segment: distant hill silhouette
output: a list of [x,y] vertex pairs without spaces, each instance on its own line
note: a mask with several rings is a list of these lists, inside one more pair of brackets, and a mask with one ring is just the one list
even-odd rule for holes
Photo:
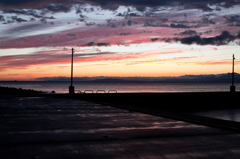
[[92,81],[99,82],[122,82],[127,81],[125,79],[115,78],[111,78],[107,77],[109,78],[97,79],[96,79]]
[[[220,74],[200,75],[187,75],[175,77],[108,77],[104,76],[94,77],[74,77],[73,81],[83,81],[102,82],[187,82],[206,83],[231,83],[232,81],[232,73],[226,73],[224,74]],[[70,77],[45,77],[41,78],[37,78],[37,80],[44,81],[70,81]],[[240,83],[240,74],[236,73],[234,75],[235,79],[234,77],[236,83]]]

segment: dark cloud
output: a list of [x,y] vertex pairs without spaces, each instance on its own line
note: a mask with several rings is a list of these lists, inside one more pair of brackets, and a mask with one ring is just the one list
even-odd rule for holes
[[150,27],[148,26],[153,27],[169,27],[169,25],[168,24],[156,23],[148,22],[148,21],[144,23],[144,27]]
[[[153,7],[154,6],[171,5],[175,5],[175,6],[183,4],[187,4],[198,5],[198,6],[202,5],[202,7],[207,6],[207,4],[214,4],[224,2],[223,0],[200,0],[202,1],[196,0],[190,0],[192,1],[186,0],[167,0],[169,1],[155,0],[150,1],[148,0],[113,0],[91,0],[93,1],[104,4],[108,3],[117,4],[125,4],[132,5],[145,6],[149,6]],[[236,4],[238,4],[239,1],[237,0],[227,0],[229,1],[225,1],[225,6],[230,6]]]
[[240,27],[240,16],[238,15],[233,15],[231,16],[227,16],[223,17],[226,18],[226,24],[227,22],[229,27],[230,26]]
[[236,23],[238,24],[229,24],[228,26],[240,27],[240,23]]
[[167,19],[159,19],[164,23],[168,21],[168,19]]
[[132,23],[132,21],[130,20],[128,20],[127,23],[130,27]]
[[197,35],[197,32],[193,30],[187,30],[183,32],[181,32],[177,35],[184,36],[193,36]]
[[93,1],[98,3],[99,2],[102,7],[102,8],[111,9],[109,10],[114,10],[118,9],[119,5],[119,4],[109,1],[103,1],[99,0],[101,1]]
[[127,15],[132,16],[140,16],[136,13],[130,13]]
[[[30,9],[26,10],[27,9],[7,9],[2,11],[5,13],[14,13],[18,15],[20,14],[23,15],[27,15],[32,16],[36,18],[45,19],[55,19],[53,16],[49,17],[43,16],[44,13],[43,12],[40,16],[35,10]],[[32,19],[29,21],[33,21],[35,19]]]
[[72,37],[77,35],[75,34],[73,34],[69,33],[65,35]]
[[160,0],[111,0],[70,0],[66,1],[62,0],[40,0],[42,1],[36,0],[1,0],[0,3],[1,5],[19,8],[23,8],[27,6],[34,8],[38,8],[38,7],[51,4],[56,4],[61,6],[46,6],[49,10],[54,11],[68,11],[68,7],[64,7],[64,5],[70,5],[79,3],[81,4],[86,3],[90,3],[95,5],[99,5],[103,8],[105,9],[116,10],[119,6],[120,5],[130,6],[134,6],[138,9],[137,10],[142,12],[145,11],[146,6],[147,7],[166,6],[184,6],[185,9],[195,8],[204,10],[205,11],[209,11],[213,10],[208,6],[211,5],[216,4],[219,6],[226,7],[230,7],[237,4],[240,4],[240,0],[200,0],[202,1],[196,0],[170,0],[166,1]]
[[172,40],[181,42],[182,44],[186,44],[191,45],[189,44],[206,45],[225,45],[237,39],[240,39],[240,32],[236,35],[231,35],[228,31],[224,31],[218,36],[207,38],[202,38],[198,35],[190,37],[182,38],[177,38],[169,39],[165,40],[168,42],[172,41]]
[[[185,3],[184,7],[186,8],[184,9],[190,9],[195,8],[202,9],[204,11],[211,11],[214,9],[211,9],[207,3],[203,1],[195,2],[197,1],[192,1],[192,3]],[[212,0],[208,0],[210,1]]]
[[116,43],[119,47],[121,45],[125,46],[129,46],[130,44],[123,42],[118,42]]
[[151,38],[151,41],[154,42],[160,39],[158,38]]
[[201,22],[205,24],[214,24],[216,23],[212,20],[207,18],[203,18]]
[[110,43],[98,43],[95,45],[100,46],[110,46]]
[[231,16],[224,16],[224,19],[225,17],[228,23],[240,22],[240,16],[238,15],[233,15]]
[[95,43],[94,42],[90,42],[88,43],[82,46],[95,46]]
[[115,21],[115,19],[107,19],[109,20],[105,20],[108,22],[108,26],[113,27],[111,28],[116,28],[118,26],[116,24],[111,21]]
[[0,15],[0,21],[5,21],[4,16],[2,15]]
[[49,11],[58,12],[66,12],[70,11],[70,8],[72,7],[68,6],[67,6],[59,4],[48,4],[50,5],[42,6],[45,8],[49,10]]
[[41,18],[40,21],[42,23],[47,23],[47,20],[43,18]]
[[[179,28],[198,28],[201,26],[199,25],[194,25],[190,26],[183,24],[179,23],[177,24],[171,23],[170,25],[168,24],[159,23],[155,23],[152,21],[147,21],[144,23],[144,27],[150,27],[148,26],[153,27],[164,27]],[[168,19],[164,20],[167,21],[167,20]]]
[[[74,1],[74,0],[65,1],[61,0],[1,0],[0,3],[0,7],[3,11],[8,12],[10,12],[20,14],[28,14],[29,16],[29,11],[21,10],[22,9],[47,9],[48,11],[57,12],[68,12],[73,4],[79,3],[78,0]],[[33,13],[31,14],[36,14],[34,13]],[[18,9],[20,10],[17,10]]]
[[95,22],[86,22],[86,24],[85,22],[86,26],[91,26],[95,25]]
[[27,20],[20,18],[19,18],[16,16],[12,16],[12,20],[13,20],[20,23],[22,22],[26,22]]
[[171,23],[170,26],[172,28],[196,28],[200,27],[200,25],[196,25],[190,26],[183,24],[177,24]]
[[117,16],[125,16],[121,13],[118,13]]
[[145,6],[140,6],[135,8],[137,9],[137,10],[141,12],[143,12],[147,9],[146,8]]
[[209,30],[203,33],[208,34],[212,33],[212,30]]
[[82,46],[110,46],[110,43],[98,43],[90,42],[84,45]]
[[8,17],[12,19],[10,20],[5,21],[5,19],[0,20],[0,21],[4,21],[3,25],[4,24],[7,24],[16,22],[20,23],[23,22],[27,22],[27,20],[20,18],[16,16],[10,16],[12,17]]
[[171,22],[170,27],[175,28],[189,28],[191,27],[183,24],[176,24],[172,23]]
[[119,0],[91,0],[88,2],[93,2],[107,8],[112,8],[112,5],[116,6],[116,4],[130,6],[132,5],[136,7],[138,11],[144,11],[146,6],[147,7],[166,6],[184,6],[185,9],[190,9],[194,8],[201,9],[205,11],[210,11],[214,10],[210,8],[209,5],[211,5],[215,4],[219,6],[226,7],[230,7],[237,4],[240,4],[240,1],[238,0],[200,0],[202,1],[196,0],[170,0],[166,1],[160,0]]
[[137,22],[132,20],[128,20],[126,23],[130,26],[133,24],[137,24]]
[[133,34],[131,33],[121,33],[118,35],[123,36],[127,36]]
[[20,5],[25,4],[30,2],[34,2],[35,1],[36,2],[38,0],[1,0],[0,4],[9,5]]
[[[30,11],[29,11],[18,9],[7,9],[9,10],[4,10],[4,13],[10,13],[21,14],[28,15],[32,12]],[[32,10],[33,13],[32,14],[36,13],[37,12]]]
[[116,28],[117,26],[115,23],[111,22],[107,24],[109,25],[107,26],[110,26],[112,28]]

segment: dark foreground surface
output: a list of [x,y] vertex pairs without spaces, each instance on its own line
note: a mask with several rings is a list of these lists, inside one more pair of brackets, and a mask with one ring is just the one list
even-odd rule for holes
[[120,105],[120,106],[124,105],[142,107],[148,107],[156,109],[187,112],[203,110],[214,110],[223,109],[240,108],[239,104],[240,96],[240,92],[231,93],[229,92],[205,92],[171,93],[114,93],[116,92],[110,93],[87,93],[70,95],[68,94],[47,94],[43,92],[39,91],[19,89],[15,88],[1,87],[0,85],[0,95],[4,96],[27,97],[45,97],[64,98],[68,98],[77,99],[95,102],[114,105]]
[[199,158],[205,159],[208,158],[226,158],[237,159],[240,155],[240,135],[230,131],[198,125],[151,115],[144,114],[94,103],[73,99],[45,97],[15,97],[14,96],[0,96],[0,159],[52,159],[67,158],[71,159],[86,158],[98,158],[102,159],[111,158],[142,158],[146,159],[161,158],[165,159],[182,158],[186,159]]
[[181,111],[185,112],[188,111],[211,110],[223,109],[240,108],[239,104],[240,96],[240,92],[231,93],[229,92],[200,92],[198,93],[120,93],[90,94],[77,94],[74,96],[78,99],[98,102],[111,104],[116,105],[127,105],[141,107],[145,107],[157,109],[177,111]]

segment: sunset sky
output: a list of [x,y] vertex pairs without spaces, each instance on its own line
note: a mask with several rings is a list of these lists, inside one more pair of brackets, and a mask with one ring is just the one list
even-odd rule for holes
[[167,1],[159,0],[70,0],[66,1],[62,0],[0,0],[0,80],[36,80],[36,78],[61,76],[66,77],[70,77],[71,73],[71,50],[73,47],[75,51],[74,58],[74,77],[81,77],[109,76],[120,77],[147,76],[154,77],[211,74],[218,74],[232,72],[232,55],[235,54],[235,72],[240,73],[240,0],[169,0]]

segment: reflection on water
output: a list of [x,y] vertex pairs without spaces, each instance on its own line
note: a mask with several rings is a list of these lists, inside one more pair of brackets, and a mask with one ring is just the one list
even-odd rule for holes
[[198,115],[203,116],[214,118],[220,119],[233,121],[240,122],[240,109],[228,109],[224,110],[217,110],[205,111],[195,112],[194,114]]

